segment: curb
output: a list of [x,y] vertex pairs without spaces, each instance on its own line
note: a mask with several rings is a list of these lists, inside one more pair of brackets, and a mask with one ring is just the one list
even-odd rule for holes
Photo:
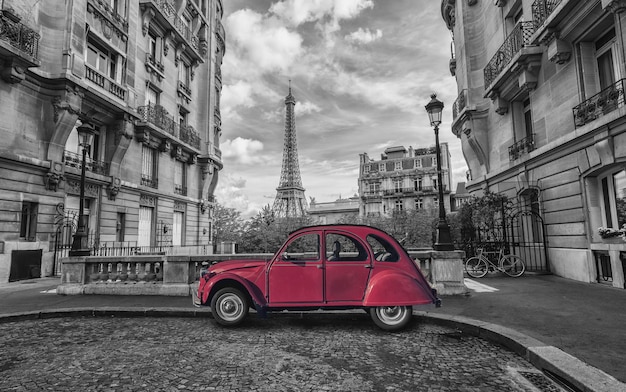
[[580,360],[553,346],[549,346],[538,340],[512,329],[495,324],[460,316],[440,314],[423,311],[417,311],[413,313],[417,318],[427,322],[456,329],[465,334],[482,338],[501,345],[511,350],[524,358],[538,369],[552,376],[574,391],[589,392],[607,392],[626,391],[626,385],[610,375]]
[[[549,374],[574,391],[589,392],[605,392],[626,391],[626,385],[608,374],[572,356],[553,346],[549,346],[538,340],[509,328],[495,324],[460,316],[432,313],[425,311],[413,311],[414,315],[418,320],[455,329],[464,334],[481,338],[502,345],[524,358],[538,369]],[[12,313],[0,315],[0,323],[66,317],[198,317],[207,318],[212,316],[209,308],[197,309],[190,309],[171,307],[137,307],[133,308],[125,307],[79,307],[37,311]]]

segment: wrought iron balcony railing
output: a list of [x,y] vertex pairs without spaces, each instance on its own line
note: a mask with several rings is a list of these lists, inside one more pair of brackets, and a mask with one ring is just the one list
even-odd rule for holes
[[184,142],[196,148],[196,149],[200,149],[201,140],[199,135],[197,131],[193,127],[189,125],[180,125],[180,139]]
[[154,188],[158,188],[158,179],[154,178],[151,176],[142,173],[141,178],[141,185],[150,187]]
[[38,59],[38,50],[40,35],[30,28],[19,22],[19,17],[16,17],[13,13],[3,10],[0,13],[0,40],[6,41],[15,48],[25,53],[29,56],[35,59]]
[[177,13],[175,6],[168,0],[151,0],[149,1],[142,1],[142,3],[151,3],[155,5],[157,10],[162,14],[163,18],[167,20],[174,28],[179,35],[188,42],[190,46],[198,52],[200,48],[198,37],[194,36],[187,24]]
[[524,153],[528,153],[534,150],[534,139],[533,134],[527,137],[516,142],[511,146],[509,148],[509,157],[512,162],[517,159]]
[[548,18],[556,8],[560,4],[562,0],[536,0],[532,5],[532,15],[533,21],[535,28],[539,28]]
[[461,111],[466,108],[468,103],[467,97],[468,93],[467,89],[463,89],[460,93],[453,105],[452,109],[453,115],[453,120],[457,118],[459,114],[459,113],[463,112]]
[[626,79],[621,79],[612,85],[602,90],[602,91],[586,100],[573,108],[573,112],[575,127],[578,127],[586,124],[602,116],[615,110],[619,107],[624,106],[624,99],[625,83]]
[[530,38],[535,31],[534,22],[526,22],[522,21],[517,24],[510,35],[507,37],[502,45],[495,54],[484,69],[484,74],[485,88],[487,89],[504,69],[508,66],[517,53],[519,53],[523,47],[531,46]]
[[175,185],[174,189],[174,193],[177,194],[185,196],[187,195],[187,187],[182,185]]
[[[94,173],[102,175],[108,175],[109,164],[105,162],[93,160],[91,158],[87,157],[85,161],[85,170]],[[63,161],[66,166],[74,168],[80,170],[82,169],[82,154],[77,154],[66,150],[64,152]]]
[[142,122],[150,123],[171,135],[177,136],[176,129],[176,123],[174,119],[163,106],[159,105],[149,104],[149,105],[137,107],[137,111],[141,118]]
[[152,67],[158,71],[162,73],[164,72],[164,65],[160,62],[156,60],[152,54],[148,53],[146,53],[146,64]]

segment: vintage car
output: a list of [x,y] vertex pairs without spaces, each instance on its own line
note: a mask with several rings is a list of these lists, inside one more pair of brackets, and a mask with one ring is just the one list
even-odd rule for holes
[[226,326],[239,325],[247,315],[251,306],[263,317],[268,311],[290,310],[345,309],[361,308],[368,312],[377,326],[385,330],[400,330],[411,321],[413,306],[430,305],[441,306],[436,293],[405,249],[390,235],[374,227],[354,225],[322,225],[301,228],[291,233],[285,243],[270,260],[230,260],[212,264],[209,268],[202,271],[197,293],[194,297],[194,303],[198,306],[210,306],[213,316],[217,323]]

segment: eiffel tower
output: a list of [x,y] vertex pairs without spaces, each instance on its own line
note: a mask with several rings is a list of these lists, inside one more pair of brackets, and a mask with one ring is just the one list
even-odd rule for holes
[[285,97],[286,113],[285,132],[283,156],[281,175],[276,197],[272,209],[276,217],[297,217],[306,215],[307,204],[300,175],[297,147],[294,109],[296,101],[291,93],[291,80],[289,83],[289,94]]

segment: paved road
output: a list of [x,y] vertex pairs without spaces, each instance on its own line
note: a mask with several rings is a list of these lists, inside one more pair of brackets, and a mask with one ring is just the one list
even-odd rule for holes
[[[510,351],[479,338],[455,335],[453,330],[434,325],[415,323],[402,333],[386,333],[377,329],[366,314],[306,314],[301,319],[299,314],[279,315],[268,320],[249,318],[242,328],[232,329],[219,328],[208,318],[60,318],[0,323],[0,390],[7,391],[315,391],[536,391],[529,380],[538,378],[545,384],[551,382],[526,361]],[[553,383],[553,389],[541,389],[560,391]]]

